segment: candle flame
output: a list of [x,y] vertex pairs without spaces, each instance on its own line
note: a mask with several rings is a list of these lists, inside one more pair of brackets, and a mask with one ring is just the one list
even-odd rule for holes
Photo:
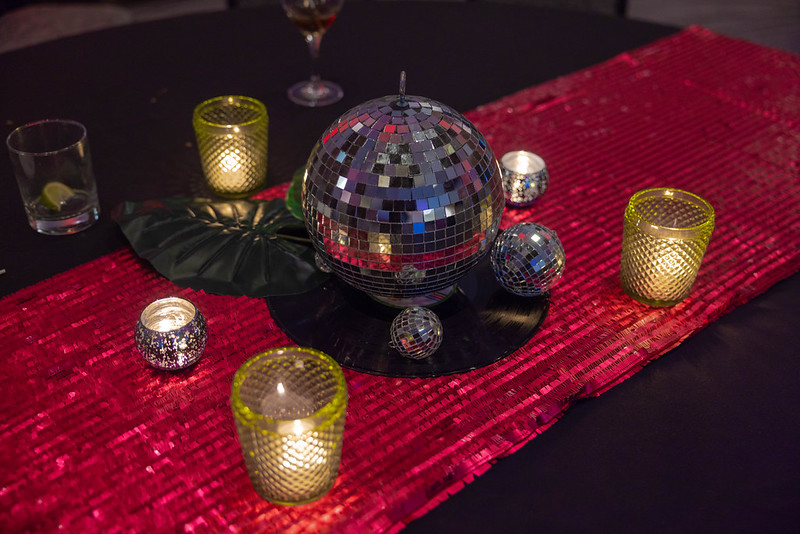
[[184,314],[173,310],[175,309],[170,309],[165,312],[164,315],[158,318],[158,322],[150,328],[159,332],[168,332],[182,327],[189,323],[189,318]]
[[[304,469],[310,469],[317,465],[321,465],[327,462],[327,451],[323,442],[319,440],[315,432],[310,432],[303,435],[291,436],[284,438],[284,444],[282,448],[281,459],[281,464],[283,468],[294,471],[298,471]],[[295,424],[302,433],[304,425],[301,420],[295,420]]]
[[223,172],[236,172],[242,169],[242,165],[241,158],[239,155],[239,149],[232,150],[224,150],[220,163],[220,167]]

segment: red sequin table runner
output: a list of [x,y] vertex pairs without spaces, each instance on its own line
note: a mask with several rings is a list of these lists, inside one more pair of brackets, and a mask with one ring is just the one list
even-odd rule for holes
[[[250,486],[235,434],[228,400],[233,373],[248,358],[265,349],[291,343],[272,320],[264,300],[210,295],[174,286],[125,249],[25,289],[0,301],[0,327],[5,368],[0,382],[3,418],[0,422],[0,530],[87,532],[259,531],[296,532],[380,532],[397,530],[487,469],[491,460],[512,452],[547,428],[576,399],[605,391],[726,312],[800,269],[800,58],[694,28],[594,67],[511,96],[468,113],[498,155],[523,148],[544,156],[552,176],[550,190],[532,209],[505,212],[503,227],[529,219],[557,230],[567,252],[566,274],[553,292],[551,311],[541,331],[526,346],[497,364],[469,373],[433,379],[392,379],[346,371],[350,397],[340,474],[332,491],[314,504],[286,509],[261,500]],[[618,282],[623,210],[632,192],[652,185],[688,189],[706,198],[716,209],[717,225],[691,296],[674,308],[648,308],[625,297]],[[132,331],[141,309],[153,299],[172,294],[192,299],[208,319],[209,341],[205,356],[195,368],[179,373],[159,372],[147,366],[135,351]],[[266,194],[283,195],[285,185]]]

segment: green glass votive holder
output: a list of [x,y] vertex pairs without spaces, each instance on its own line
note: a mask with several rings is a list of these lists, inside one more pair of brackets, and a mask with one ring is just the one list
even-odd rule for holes
[[334,484],[339,468],[348,394],[342,369],[330,356],[314,349],[298,347],[283,347],[264,352],[252,358],[240,367],[234,376],[231,399],[232,410],[249,477],[257,493],[266,500],[280,505],[295,505],[311,502],[325,495]]
[[621,263],[621,280],[623,291],[636,300],[652,306],[672,306],[684,300],[688,295],[694,282],[714,227],[715,219],[714,209],[707,201],[690,192],[669,188],[657,188],[640,191],[632,196],[625,211]]
[[194,109],[193,122],[203,171],[210,189],[219,196],[230,198],[240,198],[249,196],[259,190],[266,180],[267,168],[268,133],[268,115],[264,104],[250,97],[230,95],[217,97],[201,103]]

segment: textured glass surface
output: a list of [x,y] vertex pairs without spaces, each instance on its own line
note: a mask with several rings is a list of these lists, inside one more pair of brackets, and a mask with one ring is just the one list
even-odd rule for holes
[[393,321],[390,328],[391,344],[401,355],[414,359],[422,359],[433,355],[441,344],[443,339],[443,330],[441,321],[435,313],[429,309],[422,307],[405,308]]
[[259,101],[245,96],[221,96],[204,102],[197,106],[194,112],[193,122],[203,170],[209,186],[218,195],[231,198],[248,196],[259,189],[266,179],[268,138],[268,116],[265,106]]
[[634,299],[653,306],[669,306],[681,302],[690,292],[714,227],[714,210],[708,202],[691,193],[675,189],[660,188],[640,191],[631,198],[625,212],[624,219],[621,270],[621,279],[623,290]]
[[340,278],[357,288],[377,296],[398,298],[426,294],[452,285],[486,253],[496,235],[504,205],[500,167],[484,138],[466,118],[443,104],[420,97],[388,96],[367,102],[347,112],[328,128],[312,151],[303,185],[302,198],[304,215],[310,236],[322,258]]
[[142,312],[135,328],[135,340],[137,348],[147,362],[158,368],[168,370],[179,370],[191,366],[199,360],[205,349],[207,338],[207,328],[205,319],[198,309],[188,300],[177,297],[170,297],[153,301]]
[[522,296],[538,296],[548,291],[562,276],[565,265],[565,254],[562,244],[554,231],[539,224],[526,222],[514,225],[502,232],[495,242],[492,250],[491,259],[497,280],[503,288],[512,293]]
[[525,151],[515,151],[504,154],[501,159],[504,192],[507,205],[514,207],[523,207],[534,203],[547,189],[549,182],[549,175],[544,160],[539,156],[533,153]]
[[278,504],[301,504],[320,498],[333,486],[339,469],[347,399],[347,390],[344,376],[337,363],[324,353],[309,348],[283,347],[262,353],[247,361],[234,376],[231,402],[237,430],[249,476],[254,488],[263,498]]

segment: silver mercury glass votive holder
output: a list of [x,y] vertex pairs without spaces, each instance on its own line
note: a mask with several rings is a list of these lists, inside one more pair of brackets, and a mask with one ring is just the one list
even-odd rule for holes
[[135,331],[135,340],[137,348],[146,361],[157,368],[167,370],[180,370],[195,364],[203,354],[206,345],[207,335],[206,321],[200,311],[188,300],[178,297],[168,297],[154,301],[144,308],[137,323]]
[[543,195],[547,188],[549,181],[549,175],[543,158],[531,152],[519,150],[504,154],[501,159],[502,179],[506,205],[513,207],[523,207],[531,205]]

